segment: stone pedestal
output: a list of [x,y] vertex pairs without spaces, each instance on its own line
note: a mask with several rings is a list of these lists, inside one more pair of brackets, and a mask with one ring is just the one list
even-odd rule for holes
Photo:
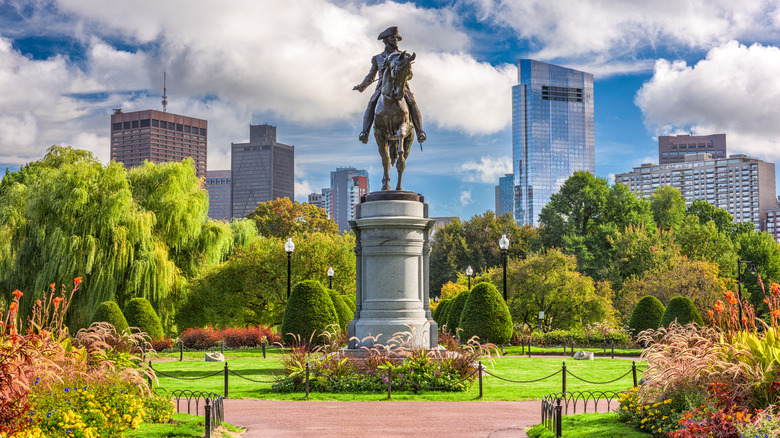
[[437,347],[437,325],[432,319],[429,303],[429,259],[430,249],[429,234],[435,221],[428,218],[427,207],[421,195],[404,191],[384,191],[369,193],[357,207],[356,219],[350,223],[356,235],[356,306],[355,317],[348,325],[349,349],[372,347],[376,344],[393,344],[392,338],[396,333],[409,332],[414,334],[413,345],[427,349]]

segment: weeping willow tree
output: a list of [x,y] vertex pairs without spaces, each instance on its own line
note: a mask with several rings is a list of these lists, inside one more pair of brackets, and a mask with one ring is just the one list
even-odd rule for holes
[[[123,307],[132,297],[144,297],[153,304],[168,331],[172,326],[174,308],[183,297],[187,280],[210,265],[223,262],[233,247],[235,240],[230,224],[207,220],[208,196],[195,174],[191,161],[160,164],[149,163],[128,173],[121,164],[113,162],[104,167],[88,152],[66,147],[52,146],[43,159],[5,177],[0,186],[0,283],[6,296],[16,289],[25,291],[21,311],[28,314],[33,304],[52,284],[71,284],[75,277],[83,277],[80,293],[75,296],[68,317],[68,324],[73,330],[86,326],[100,303],[113,300]],[[243,243],[252,239],[242,235]]]

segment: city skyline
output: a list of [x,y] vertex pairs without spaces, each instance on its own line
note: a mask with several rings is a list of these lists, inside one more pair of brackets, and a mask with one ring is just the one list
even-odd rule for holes
[[376,180],[381,168],[375,145],[361,145],[357,138],[368,95],[351,90],[368,72],[370,58],[383,49],[376,36],[388,26],[397,25],[403,38],[399,48],[417,53],[411,86],[420,107],[428,137],[422,152],[416,143],[405,174],[405,188],[424,194],[431,215],[469,217],[494,208],[494,190],[499,178],[512,170],[511,87],[517,83],[516,61],[525,57],[594,74],[596,175],[609,178],[647,162],[658,162],[658,135],[728,135],[730,154],[744,154],[774,163],[780,156],[780,129],[773,117],[780,109],[780,86],[774,78],[780,57],[780,9],[771,2],[684,1],[638,2],[582,1],[573,9],[566,1],[476,1],[356,2],[319,0],[246,2],[140,2],[107,5],[96,0],[23,2],[13,0],[0,4],[0,139],[0,171],[40,159],[51,144],[71,145],[92,151],[105,164],[110,157],[108,121],[113,108],[129,111],[160,110],[164,75],[167,71],[168,111],[208,120],[208,170],[230,168],[230,144],[246,141],[246,124],[270,123],[285,133],[283,142],[296,146],[295,193],[298,201],[328,185],[330,169],[351,166],[365,170]]

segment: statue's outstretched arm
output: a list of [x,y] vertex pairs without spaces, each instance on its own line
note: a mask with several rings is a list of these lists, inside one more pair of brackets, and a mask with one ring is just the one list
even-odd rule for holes
[[372,57],[371,68],[368,74],[361,83],[352,88],[357,91],[363,92],[370,84],[374,82],[376,76],[378,71],[378,65]]

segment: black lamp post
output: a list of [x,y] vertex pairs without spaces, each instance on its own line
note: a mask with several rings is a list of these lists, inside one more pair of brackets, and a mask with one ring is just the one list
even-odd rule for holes
[[469,265],[466,270],[466,274],[468,279],[468,288],[470,291],[471,287],[470,285],[471,283],[471,278],[473,274],[473,270],[471,266]]
[[287,253],[287,262],[288,260],[287,269],[287,299],[289,299],[291,292],[291,256],[294,250],[295,246],[291,238],[289,238],[285,244],[285,250]]
[[755,265],[753,261],[745,260],[738,260],[737,285],[738,283],[738,296],[737,296],[739,303],[739,317],[740,325],[742,322],[742,308],[741,285],[741,264],[750,264],[750,271],[752,275],[756,273]]
[[507,267],[507,252],[509,245],[509,240],[504,233],[499,241],[499,246],[501,250],[503,265],[503,297],[506,303],[507,299],[506,273]]
[[334,274],[334,271],[332,267],[329,267],[327,271],[327,274],[329,278],[329,289],[332,289],[332,282]]

